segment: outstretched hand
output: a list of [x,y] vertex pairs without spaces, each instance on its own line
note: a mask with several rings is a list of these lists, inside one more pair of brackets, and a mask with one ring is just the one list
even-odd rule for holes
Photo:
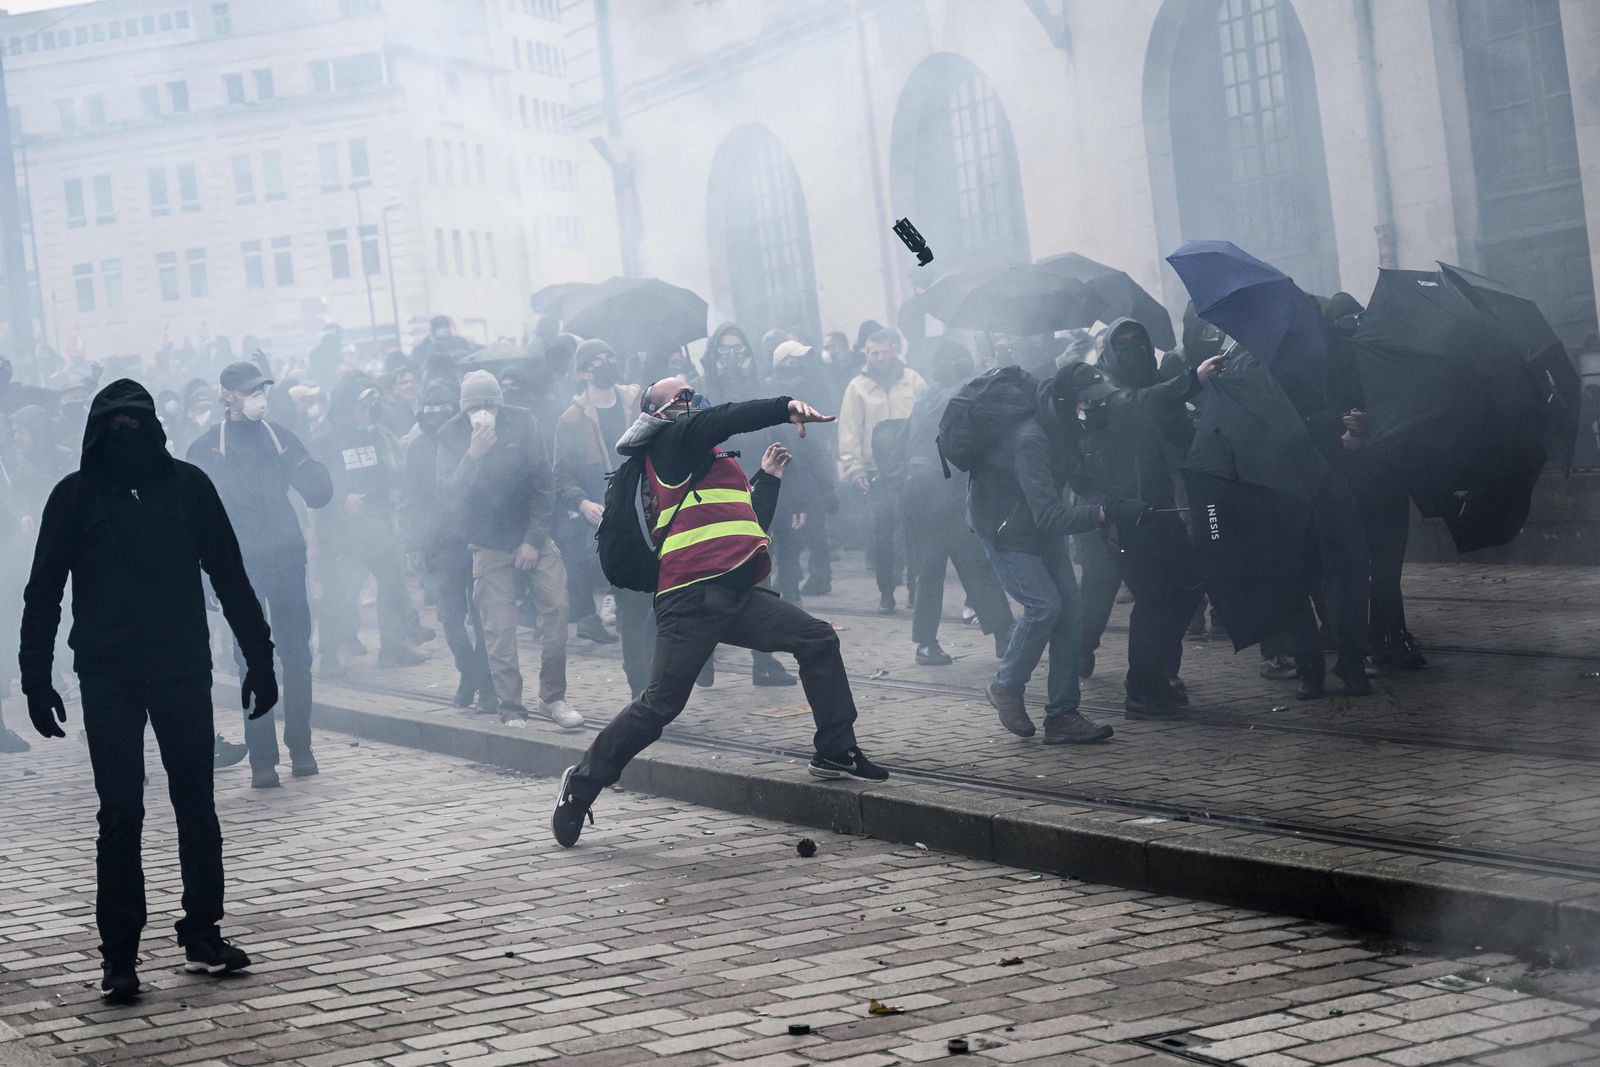
[[788,407],[789,414],[788,421],[796,426],[799,436],[803,438],[806,434],[805,425],[811,423],[830,423],[837,420],[837,416],[828,416],[822,414],[808,404],[798,400],[790,400]]
[[250,711],[249,719],[254,720],[266,715],[279,701],[279,692],[277,683],[273,670],[269,667],[264,669],[247,669],[241,690],[242,708]]
[[767,447],[761,461],[761,469],[766,473],[774,477],[781,479],[793,457],[789,450],[780,443],[774,442]]
[[60,725],[66,721],[66,714],[62,697],[56,689],[51,687],[36,689],[26,694],[28,713],[37,732],[44,738],[62,738],[66,736]]

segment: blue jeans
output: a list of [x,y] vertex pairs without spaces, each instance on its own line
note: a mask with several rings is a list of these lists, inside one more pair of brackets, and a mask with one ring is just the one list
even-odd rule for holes
[[1079,656],[1082,610],[1077,582],[1070,559],[1067,537],[1053,539],[1042,554],[1008,550],[985,543],[985,550],[1005,591],[1024,608],[993,682],[1001,688],[1020,690],[1026,686],[1048,646],[1049,654],[1046,718],[1053,718],[1076,710],[1080,702]]

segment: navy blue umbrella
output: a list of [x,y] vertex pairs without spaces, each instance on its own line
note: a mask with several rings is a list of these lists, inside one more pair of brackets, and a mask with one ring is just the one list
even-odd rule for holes
[[1313,386],[1319,390],[1328,343],[1317,303],[1281,271],[1227,241],[1188,241],[1166,258],[1187,288],[1198,314],[1255,354],[1286,385]]

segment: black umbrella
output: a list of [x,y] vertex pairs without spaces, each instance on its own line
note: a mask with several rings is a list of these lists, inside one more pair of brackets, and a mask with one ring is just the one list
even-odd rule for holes
[[1290,401],[1265,367],[1250,353],[1236,349],[1225,370],[1211,383],[1199,417],[1194,442],[1181,467],[1190,505],[1191,533],[1206,590],[1238,651],[1283,627],[1288,609],[1311,590],[1312,501],[1328,469]]
[[562,318],[566,304],[578,295],[586,293],[596,287],[596,283],[574,282],[564,282],[545,286],[531,295],[529,301],[532,310],[541,314],[547,314]]
[[665,353],[707,336],[707,303],[693,292],[653,278],[613,278],[563,298],[561,313],[566,330],[580,337],[604,339],[620,353]]
[[1178,345],[1171,319],[1165,307],[1125,273],[1076,253],[1066,253],[1039,260],[1038,266],[1057,274],[1083,282],[1101,303],[1101,321],[1109,323],[1120,317],[1132,318],[1146,328],[1156,349],[1169,352]]
[[1383,270],[1352,341],[1367,407],[1369,447],[1381,450],[1386,464],[1399,473],[1424,516],[1445,518],[1459,552],[1506,544],[1518,534],[1526,518],[1533,488],[1546,456],[1542,443],[1549,413],[1539,382],[1503,329],[1437,272]]
[[1544,445],[1557,466],[1566,471],[1570,470],[1578,430],[1581,420],[1581,379],[1564,345],[1534,301],[1516,294],[1492,279],[1441,262],[1439,266],[1444,279],[1503,329],[1540,381],[1549,411]]
[[1099,300],[1084,283],[1030,264],[954,270],[938,279],[912,301],[917,308],[949,326],[1024,337],[1089,326],[1101,317]]

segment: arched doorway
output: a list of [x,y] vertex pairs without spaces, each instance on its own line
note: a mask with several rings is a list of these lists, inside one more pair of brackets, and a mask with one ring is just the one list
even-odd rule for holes
[[1284,270],[1309,291],[1327,293],[1338,289],[1338,263],[1314,71],[1306,41],[1290,0],[1167,0],[1159,15],[1147,58],[1145,88],[1152,182],[1163,254],[1185,239],[1226,238]]
[[708,213],[710,250],[715,289],[731,308],[736,321],[756,341],[767,330],[800,328],[820,343],[818,304],[807,211],[795,167],[775,135],[764,126],[753,124],[738,127],[726,137],[715,155],[710,182]]
[[1537,300],[1569,345],[1596,330],[1596,308],[1580,170],[1559,3],[1524,0],[1459,0],[1458,9],[1478,206],[1478,253],[1483,272]]
[[1016,150],[1004,108],[987,78],[968,59],[943,52],[927,58],[915,69],[901,94],[893,120],[891,151],[892,210],[896,216],[908,216],[930,242],[940,262],[951,265],[1004,261],[1029,262],[1030,256]]

